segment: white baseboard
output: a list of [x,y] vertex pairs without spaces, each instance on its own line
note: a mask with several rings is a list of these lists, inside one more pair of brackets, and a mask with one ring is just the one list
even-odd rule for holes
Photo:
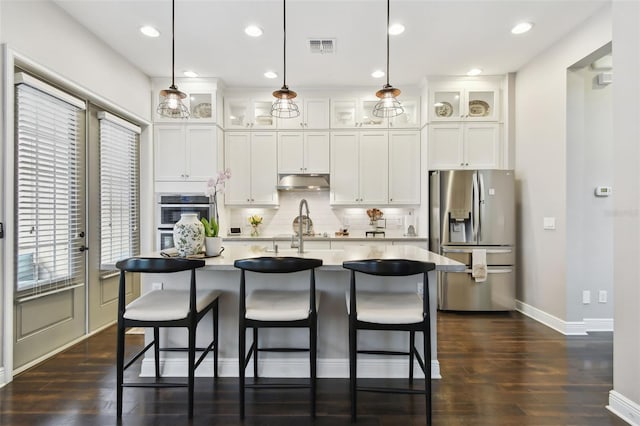
[[607,409],[631,425],[636,426],[640,426],[640,405],[630,400],[621,394],[613,390],[611,390],[609,394],[609,405],[607,405]]
[[585,335],[590,331],[613,331],[613,318],[601,318],[589,319],[586,318],[582,321],[565,321],[541,310],[516,299],[516,310],[529,317],[555,330],[564,335]]
[[3,367],[0,367],[0,388],[4,387],[7,383],[5,376],[5,371]]
[[[408,378],[408,365],[405,359],[378,357],[378,359],[359,359],[358,364],[358,378]],[[263,377],[287,377],[292,378],[309,377],[309,361],[305,358],[285,358],[283,359],[267,359],[259,360],[259,374]],[[348,359],[317,359],[317,370],[318,378],[349,378],[349,366]],[[187,357],[160,360],[161,375],[169,377],[184,377],[187,373]],[[233,358],[219,359],[218,371],[219,377],[238,377],[238,360]],[[196,370],[196,377],[213,377],[213,366],[212,359],[208,357]],[[155,376],[155,370],[153,358],[145,358],[142,363],[140,377],[151,377]],[[431,360],[432,379],[441,379],[439,361]],[[414,378],[425,378],[417,362],[414,363]],[[253,373],[251,365],[246,370],[247,377],[251,377]]]

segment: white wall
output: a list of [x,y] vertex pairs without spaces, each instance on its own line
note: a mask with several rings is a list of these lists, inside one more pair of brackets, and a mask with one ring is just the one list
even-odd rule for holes
[[19,53],[54,71],[58,74],[102,96],[132,113],[150,121],[150,79],[50,1],[43,0],[27,1],[2,1],[1,3],[0,41]]
[[[567,103],[567,68],[611,40],[611,16],[609,7],[605,7],[583,24],[518,71],[516,80],[515,155],[515,165],[517,185],[519,259],[518,257],[517,298],[524,303],[562,320],[567,320],[567,279],[566,275],[567,255],[567,146],[566,135]],[[543,217],[556,217],[556,230],[543,230]],[[581,303],[577,300],[569,303]]]
[[633,424],[640,424],[640,352],[640,270],[638,266],[640,259],[640,107],[638,101],[640,97],[640,4],[636,1],[613,1],[613,53],[615,73],[615,84],[613,89],[614,117],[614,184],[615,190],[614,203],[614,285],[616,297],[614,313],[615,326],[614,343],[614,389],[610,395],[610,407],[622,414]]
[[[588,65],[568,71],[567,144],[567,321],[581,321],[586,318],[593,319],[613,319],[613,218],[611,213],[613,208],[613,197],[595,197],[594,190],[597,185],[613,186],[613,121],[612,85],[597,85],[597,75],[603,71],[594,70]],[[591,304],[574,303],[581,300],[584,289],[591,293]],[[598,296],[600,291],[607,291],[607,303],[599,303]]]
[[[0,1],[0,43],[7,45],[11,51],[58,77],[94,94],[96,98],[119,107],[122,112],[140,119],[150,121],[151,102],[149,78],[83,27],[77,23],[50,1],[4,1]],[[11,233],[7,232],[6,238],[0,241],[1,268],[0,285],[0,300],[4,304],[0,311],[4,334],[0,332],[0,354],[0,387],[12,377],[12,345],[5,342],[12,342],[12,260],[7,249],[12,240]],[[3,109],[2,120],[2,141],[0,147],[0,200],[0,218],[5,224],[5,230],[10,231],[12,224],[13,168],[11,122],[12,115],[7,112],[11,107],[14,100],[4,98],[12,94],[2,92]],[[12,71],[9,62],[2,61],[2,68],[8,83],[12,85]],[[148,131],[141,137],[143,153],[148,151],[150,140]],[[143,187],[147,187],[150,180],[146,174],[142,181]],[[151,173],[150,162],[143,165]]]

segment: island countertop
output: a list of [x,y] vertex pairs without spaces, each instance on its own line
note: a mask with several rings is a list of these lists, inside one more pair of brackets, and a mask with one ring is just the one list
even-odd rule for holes
[[[205,258],[205,266],[197,271],[199,289],[213,289],[221,291],[220,302],[220,351],[219,376],[238,377],[238,304],[240,271],[232,265],[238,259],[266,256],[293,256],[322,259],[323,263],[316,273],[316,289],[321,293],[318,317],[318,377],[349,377],[348,340],[348,319],[345,303],[345,293],[349,285],[349,271],[342,267],[343,261],[366,259],[407,259],[436,263],[436,270],[428,272],[429,288],[423,290],[415,276],[403,277],[375,277],[364,275],[359,278],[360,285],[373,289],[412,289],[419,292],[426,290],[430,296],[432,377],[440,378],[440,370],[437,358],[437,271],[464,271],[465,265],[421,248],[409,245],[356,245],[338,249],[307,249],[300,255],[296,249],[287,248],[276,253],[270,244],[229,244],[218,257]],[[264,377],[303,377],[307,376],[308,360],[293,353],[267,353],[260,357],[260,374]],[[358,374],[362,377],[408,377],[408,363],[393,356],[362,360]],[[408,334],[371,331],[358,336],[359,346],[371,350],[382,344],[384,348],[398,351],[407,350]],[[308,275],[301,272],[286,276],[260,276],[259,280],[251,279],[249,283],[252,289],[263,288],[298,288],[301,284],[308,287]],[[260,342],[267,346],[298,346],[309,339],[304,330],[292,329],[285,332],[270,330],[261,333]],[[183,288],[189,279],[185,272],[173,274],[141,274],[142,291],[148,291],[157,286],[168,289]],[[186,375],[187,355],[179,352],[170,352],[162,355],[163,375],[177,377]],[[180,329],[164,329],[163,339],[183,346],[186,333]],[[141,375],[152,377],[155,373],[153,357],[149,354],[142,362]],[[198,327],[199,340],[212,334],[210,321],[204,319]],[[196,372],[198,376],[213,376],[212,365],[210,360],[202,363]],[[416,336],[416,346],[421,347],[423,336],[420,332]],[[416,377],[420,377],[421,371],[415,360]],[[146,342],[151,342],[153,335],[147,331]]]
[[298,253],[297,249],[288,248],[280,250],[276,253],[273,249],[258,244],[248,244],[246,245],[228,245],[220,256],[205,258],[206,264],[204,269],[213,270],[234,270],[234,261],[238,259],[251,258],[263,256],[289,256],[322,259],[323,264],[319,269],[330,270],[341,270],[343,261],[369,259],[407,259],[428,262],[436,263],[436,270],[449,272],[464,271],[465,265],[461,263],[415,246],[393,245],[395,246],[380,245],[360,246],[350,247],[346,249],[305,249],[303,253]]

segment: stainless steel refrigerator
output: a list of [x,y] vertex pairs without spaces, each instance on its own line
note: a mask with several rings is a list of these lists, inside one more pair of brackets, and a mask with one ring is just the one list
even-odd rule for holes
[[505,311],[515,309],[515,218],[514,173],[510,170],[450,170],[430,172],[430,225],[429,240],[430,250],[466,264],[466,272],[438,272],[438,307],[442,310],[467,311]]

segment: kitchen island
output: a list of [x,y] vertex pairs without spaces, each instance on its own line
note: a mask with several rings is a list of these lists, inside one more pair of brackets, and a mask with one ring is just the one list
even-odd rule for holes
[[[324,264],[316,271],[316,288],[322,292],[318,314],[318,377],[348,377],[348,319],[346,310],[345,293],[349,285],[349,272],[341,267],[345,260],[372,259],[407,259],[434,262],[437,270],[429,273],[429,285],[432,344],[432,373],[434,378],[441,377],[437,358],[436,311],[436,271],[461,271],[465,268],[463,264],[414,246],[364,246],[350,247],[343,250],[306,250],[301,255],[294,249],[275,251],[262,245],[229,245],[220,256],[205,259],[207,264],[197,272],[198,288],[221,289],[219,335],[219,376],[238,376],[237,352],[238,348],[238,296],[240,273],[232,264],[238,259],[263,256],[295,256],[322,259]],[[261,353],[259,361],[260,374],[264,377],[308,377],[308,359],[306,354],[286,353]],[[362,354],[359,358],[358,377],[408,377],[408,363],[405,357],[368,357]],[[387,349],[406,350],[408,346],[408,333],[366,331],[358,334],[358,346],[363,349]],[[260,346],[308,345],[308,332],[302,329],[266,330],[260,333]],[[308,271],[281,276],[260,275],[260,283],[248,276],[248,291],[257,288],[298,288],[301,284],[308,285]],[[404,287],[418,291],[423,277],[376,277],[364,275],[358,278],[360,288],[367,286],[373,289],[387,288],[393,292],[401,281],[405,283]],[[171,274],[143,274],[142,279],[142,292],[156,287],[171,288],[183,287],[188,281],[187,273]],[[166,352],[161,355],[162,375],[167,376],[186,376],[186,353]],[[178,329],[161,329],[162,346],[186,346],[186,332]],[[198,328],[197,344],[203,344],[211,335],[211,321],[204,318]],[[153,355],[150,351],[143,361],[141,375],[154,376]],[[212,362],[205,361],[196,371],[196,376],[209,376],[213,374]],[[416,347],[421,348],[423,335],[416,334]],[[147,330],[146,340],[151,341],[151,332]],[[422,373],[416,362],[416,372]]]

